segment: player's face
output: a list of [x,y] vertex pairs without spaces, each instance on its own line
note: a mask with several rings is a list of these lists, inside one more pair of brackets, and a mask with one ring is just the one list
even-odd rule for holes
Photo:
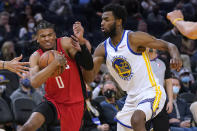
[[56,45],[56,34],[52,28],[47,28],[49,29],[40,29],[37,33],[37,41],[42,49],[46,50],[55,49]]
[[116,21],[114,16],[112,12],[113,11],[106,11],[108,12],[104,12],[102,16],[101,28],[102,32],[106,35],[104,36],[110,37],[115,35],[116,31]]

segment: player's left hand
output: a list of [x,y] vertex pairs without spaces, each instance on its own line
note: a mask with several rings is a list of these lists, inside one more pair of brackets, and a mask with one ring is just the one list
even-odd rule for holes
[[182,61],[180,57],[176,57],[178,58],[172,58],[170,61],[170,65],[171,69],[174,69],[178,71],[181,69],[182,65]]
[[72,46],[78,51],[81,51],[81,46],[80,48],[79,40],[76,36],[72,35],[71,36],[71,40],[72,38],[71,42]]
[[166,108],[167,113],[170,114],[172,112],[173,108],[173,103],[172,102],[168,102]]
[[73,24],[73,28],[74,36],[78,38],[79,44],[84,44],[85,42],[85,40],[83,36],[84,34],[84,29],[79,21],[77,21]]
[[184,18],[182,12],[179,10],[175,10],[173,11],[168,13],[167,15],[167,19],[171,21],[172,24],[173,22],[176,18],[182,18],[183,19]]

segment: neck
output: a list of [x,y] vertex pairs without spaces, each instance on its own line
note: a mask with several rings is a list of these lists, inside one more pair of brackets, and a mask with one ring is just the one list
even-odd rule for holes
[[174,101],[177,97],[177,94],[173,94],[173,99]]
[[119,28],[117,28],[114,36],[110,36],[112,44],[115,46],[120,42],[124,31],[122,27],[118,29]]

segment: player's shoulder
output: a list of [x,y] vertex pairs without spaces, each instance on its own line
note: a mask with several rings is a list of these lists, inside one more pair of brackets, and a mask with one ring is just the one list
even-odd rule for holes
[[101,42],[97,47],[96,50],[104,50],[105,46],[105,41]]
[[62,37],[60,37],[61,41],[67,41],[65,42],[70,41],[71,41],[71,38],[66,36]]
[[31,56],[30,55],[30,59],[32,57],[36,58],[34,57],[40,57],[40,52],[39,54],[38,50],[34,52],[33,52]]
[[149,35],[145,32],[139,31],[132,32],[134,31],[130,31],[128,35],[130,37],[140,37],[145,35]]
[[70,50],[68,49],[72,48],[72,43],[71,45],[72,39],[69,37],[66,36],[59,38],[61,43],[62,48],[65,50]]
[[40,57],[41,57],[39,52],[37,51],[35,51],[30,57],[29,59],[30,63],[34,62],[32,63],[37,63],[39,61]]
[[66,44],[71,42],[71,38],[66,36],[59,38],[62,44]]
[[105,56],[105,41],[104,41],[100,43],[95,50],[94,55],[97,56]]

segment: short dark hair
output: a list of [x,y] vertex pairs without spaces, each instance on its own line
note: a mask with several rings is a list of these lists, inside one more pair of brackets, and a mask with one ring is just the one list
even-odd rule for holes
[[55,25],[45,20],[42,20],[37,24],[36,29],[36,34],[39,30],[44,29],[50,28],[54,29],[55,26],[53,26]]
[[116,19],[122,19],[122,25],[124,26],[125,23],[127,18],[127,12],[124,6],[122,6],[118,4],[109,4],[103,7],[103,12],[112,11],[113,14]]

